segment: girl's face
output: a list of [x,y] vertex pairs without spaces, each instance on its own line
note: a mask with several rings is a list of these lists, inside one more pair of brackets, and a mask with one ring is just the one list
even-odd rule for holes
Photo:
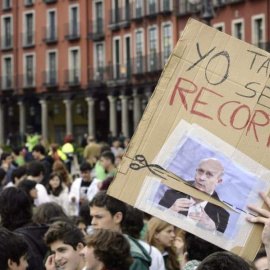
[[34,188],[30,190],[30,195],[33,199],[37,199],[38,195],[38,192],[36,188]]
[[58,176],[54,176],[53,178],[49,180],[49,184],[51,185],[52,189],[55,189],[59,187],[60,185],[60,180]]
[[159,232],[156,232],[154,236],[155,238],[163,248],[167,248],[172,246],[175,239],[175,236],[174,227],[175,226],[171,225]]

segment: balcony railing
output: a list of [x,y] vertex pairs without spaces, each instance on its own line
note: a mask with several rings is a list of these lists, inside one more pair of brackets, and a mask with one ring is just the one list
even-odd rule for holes
[[23,48],[27,48],[35,46],[34,37],[34,32],[32,31],[27,32],[22,34],[23,40],[22,38],[23,42]]
[[138,7],[137,6],[133,6],[133,13],[132,20],[136,22],[139,22],[143,20],[144,15],[143,11],[143,7],[142,6]]
[[44,3],[49,4],[56,3],[58,1],[56,0],[43,0]]
[[66,24],[65,27],[65,38],[70,41],[76,41],[80,39],[80,24],[77,22],[72,21],[72,22]]
[[80,81],[80,70],[78,69],[70,69],[65,71],[65,84],[69,86],[70,87],[79,86],[81,82]]
[[88,80],[89,84],[104,84],[107,79],[107,71],[105,67],[100,67],[98,68],[89,68],[88,71]]
[[104,30],[104,19],[98,19],[94,21],[91,21],[89,24],[89,29],[88,39],[95,41],[99,41],[105,38]]
[[129,61],[127,63],[120,65],[122,64],[109,65],[108,68],[108,80],[111,81],[119,81],[120,83],[124,83],[128,81],[131,78],[132,74],[132,63],[133,62]]
[[56,28],[50,27],[44,27],[43,30],[43,42],[48,44],[52,44],[57,42],[58,40],[57,35]]
[[121,28],[125,28],[130,27],[131,22],[130,19],[130,8],[129,6],[125,6],[127,7],[116,9],[114,9],[110,10],[110,22],[108,27],[113,31]]
[[12,6],[11,5],[11,0],[2,0],[2,9],[3,11],[7,11],[11,10]]
[[32,89],[36,87],[35,80],[35,74],[32,72],[28,74],[24,74],[20,76],[20,86],[24,89]]
[[25,8],[26,7],[30,7],[34,5],[34,0],[25,0],[24,3]]
[[4,50],[9,50],[13,48],[12,40],[12,36],[10,35],[6,35],[8,36],[2,36],[1,41],[1,49]]
[[1,90],[8,90],[13,89],[13,77],[11,76],[3,76],[0,78],[1,82]]
[[162,53],[158,53],[154,51],[151,51],[147,56],[147,72],[150,73],[154,73],[159,72],[163,69],[162,62]]
[[58,86],[57,73],[56,69],[55,71],[45,71],[42,73],[42,77],[43,85],[48,88],[54,88]]
[[201,11],[201,4],[191,4],[188,0],[184,0],[180,2],[178,10],[178,16],[183,16],[187,15]]

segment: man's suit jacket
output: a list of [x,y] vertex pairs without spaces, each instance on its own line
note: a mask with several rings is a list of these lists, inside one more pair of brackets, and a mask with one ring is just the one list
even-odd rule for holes
[[[230,214],[224,209],[223,208],[208,202],[205,207],[204,210],[209,217],[213,220],[216,226],[217,231],[224,233],[227,227],[228,222]],[[170,208],[174,203],[177,199],[184,198],[190,199],[190,196],[184,193],[172,189],[168,189],[165,193],[162,199],[160,200],[159,204],[167,208]],[[214,191],[212,195],[212,197],[219,200],[218,194]],[[186,216],[188,215],[188,211],[179,211],[179,213],[184,215]]]

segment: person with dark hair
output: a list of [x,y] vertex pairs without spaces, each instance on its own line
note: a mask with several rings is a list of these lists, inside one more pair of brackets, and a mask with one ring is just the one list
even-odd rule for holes
[[19,166],[21,166],[25,164],[24,154],[23,149],[22,147],[16,147],[18,148],[14,148],[12,151],[12,156],[15,164]]
[[36,160],[42,164],[43,164],[44,168],[44,176],[42,181],[40,182],[45,186],[46,186],[48,182],[50,174],[51,174],[52,170],[53,159],[52,158],[47,156],[46,153],[44,146],[43,146],[40,144],[39,144],[35,146],[34,147],[32,151],[32,155],[34,158]]
[[17,234],[10,231],[4,228],[0,228],[0,269],[3,270],[25,270],[28,266],[27,258],[28,252],[28,246],[27,244],[22,237]]
[[65,161],[66,166],[69,172],[70,174],[71,172],[71,166],[74,158],[74,154],[75,150],[74,145],[73,147],[74,140],[73,136],[71,134],[67,134],[64,141],[64,145],[62,147],[62,151],[67,157],[67,159]]
[[50,248],[53,254],[48,257],[45,265],[47,270],[56,270],[60,268],[72,270],[82,270],[85,265],[84,259],[81,255],[81,251],[83,250],[85,243],[84,236],[80,229],[70,222],[59,221],[52,224],[49,229],[45,235],[45,242]]
[[37,207],[33,216],[32,221],[37,224],[51,224],[54,219],[60,218],[58,219],[68,220],[68,217],[61,206],[54,202],[47,202],[49,203],[44,203]]
[[184,255],[183,261],[184,269],[196,269],[196,268],[200,263],[202,261],[208,256],[213,253],[221,251],[225,251],[223,249],[212,244],[190,233],[186,232],[184,238],[185,236],[185,243],[186,251]]
[[55,161],[53,164],[52,171],[53,169],[53,173],[57,173],[61,175],[62,176],[64,185],[68,188],[69,191],[71,186],[71,181],[69,173],[64,163],[60,161]]
[[5,152],[1,154],[1,166],[0,168],[4,169],[6,171],[7,175],[7,179],[6,183],[12,182],[11,181],[11,177],[12,171],[17,167],[13,164],[13,160],[12,157],[10,153]]
[[86,270],[105,270],[129,270],[133,260],[130,254],[130,248],[129,243],[125,237],[121,233],[109,230],[99,229],[92,234],[86,237],[86,245],[82,251],[82,254],[86,263]]
[[37,191],[36,187],[37,183],[34,181],[29,180],[25,179],[26,180],[22,180],[18,185],[17,188],[23,190],[28,196],[32,204],[33,207],[34,205],[34,200],[37,199]]
[[71,216],[70,219],[72,223],[78,227],[85,236],[87,235],[87,226],[85,220],[84,221],[83,217],[79,216]]
[[[90,208],[90,214],[92,217],[92,225],[93,229],[109,229],[118,232],[122,232],[122,227],[126,213],[126,204],[123,202],[106,194],[106,192],[102,191],[95,195],[95,196],[89,204]],[[131,255],[133,257],[134,261],[130,269],[133,270],[142,270],[149,269],[151,262],[151,258],[148,253],[144,248],[139,242],[138,240],[128,235],[127,236],[130,245]]]
[[27,173],[27,180],[35,181],[37,183],[36,187],[38,192],[38,197],[34,202],[36,206],[38,206],[43,203],[50,202],[50,199],[45,188],[41,183],[43,179],[45,171],[44,165],[41,163],[37,161],[33,161],[28,164]]
[[69,203],[68,192],[68,188],[64,185],[62,175],[61,175],[57,173],[52,173],[49,178],[49,181],[46,188],[51,201],[56,203],[62,207],[67,215],[69,215]]
[[92,171],[91,165],[87,162],[85,162],[81,164],[80,168],[81,174],[81,178],[78,178],[72,183],[71,188],[69,194],[69,202],[71,205],[71,207],[75,208],[74,213],[69,213],[72,215],[78,215],[79,213],[79,209],[81,204],[88,201],[89,202],[99,190],[97,185],[99,182],[99,180],[95,178],[93,179],[91,176],[91,169]]
[[92,217],[90,215],[90,211],[89,202],[85,202],[81,204],[79,213],[79,217],[82,217],[85,222],[87,229],[86,227],[86,231],[89,235],[92,231],[92,225],[91,227]]
[[103,152],[100,157],[100,163],[101,165],[107,173],[106,179],[100,184],[100,190],[107,190],[112,182],[117,171],[115,165],[115,157],[113,153],[109,151],[105,151],[107,152]]
[[19,185],[18,184],[23,180],[26,179],[27,175],[27,170],[25,166],[20,166],[16,168],[15,168],[12,173],[11,176],[11,182],[9,182],[6,186],[6,187],[15,186],[15,187]]
[[221,252],[216,252],[210,255],[203,260],[199,265],[197,269],[198,270],[214,270],[218,269],[223,270],[250,270],[250,266],[249,265],[245,260],[238,256],[230,252],[223,251]]
[[0,191],[3,189],[6,183],[7,179],[7,175],[6,171],[2,168],[0,168]]
[[163,258],[161,253],[156,247],[152,246],[145,242],[139,239],[140,238],[140,234],[144,226],[144,220],[143,222],[144,215],[142,211],[131,206],[127,205],[127,209],[126,216],[125,216],[122,228],[123,233],[124,233],[138,240],[139,242],[145,249],[151,257],[152,259],[152,263],[150,268],[148,269],[153,270],[165,270],[165,266]]
[[48,250],[45,244],[43,239],[44,235],[48,228],[48,226],[38,226],[32,223],[32,207],[31,202],[26,193],[22,190],[15,187],[9,187],[0,192],[0,210],[1,222],[2,226],[11,231],[13,231],[23,236],[29,247],[28,260],[29,265],[28,270],[43,270],[43,260]]

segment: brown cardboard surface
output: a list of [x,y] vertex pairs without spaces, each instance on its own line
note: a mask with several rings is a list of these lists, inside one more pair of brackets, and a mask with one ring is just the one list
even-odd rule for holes
[[[228,209],[227,205],[212,197],[183,183],[181,178],[166,170],[155,165],[155,160],[169,137],[181,121],[191,125],[195,124],[219,138],[231,147],[231,155],[234,159],[251,168],[255,173],[260,172],[260,176],[269,185],[270,155],[270,79],[270,54],[255,47],[194,20],[190,19],[181,37],[166,64],[158,83],[125,155],[114,180],[107,193],[130,204],[135,205],[147,176],[154,176],[167,186],[185,193]],[[254,225],[243,246],[234,246],[231,251],[252,261],[261,245],[260,239],[262,226]],[[144,161],[137,160],[139,154],[144,157]],[[134,163],[143,168],[134,169]],[[258,201],[256,205],[262,205],[262,201]]]

